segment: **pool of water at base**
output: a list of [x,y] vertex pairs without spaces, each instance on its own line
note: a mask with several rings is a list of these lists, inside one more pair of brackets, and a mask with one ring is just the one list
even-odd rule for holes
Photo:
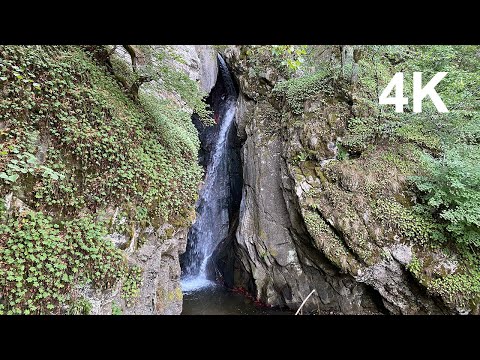
[[213,283],[211,286],[191,291],[184,292],[183,301],[183,308],[182,315],[293,315],[293,312],[285,310],[274,309],[257,305],[250,299],[239,293],[230,290],[222,286]]

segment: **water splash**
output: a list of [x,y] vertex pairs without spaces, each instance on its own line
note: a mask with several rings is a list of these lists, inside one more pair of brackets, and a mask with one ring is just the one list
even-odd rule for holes
[[189,292],[214,285],[214,282],[207,278],[207,266],[212,255],[217,246],[227,235],[229,220],[225,205],[229,198],[230,194],[229,182],[224,180],[228,174],[228,162],[227,151],[229,146],[228,141],[228,135],[235,116],[237,95],[233,81],[223,58],[218,56],[219,67],[227,94],[219,119],[220,127],[217,140],[213,151],[211,160],[208,166],[203,188],[200,194],[200,198],[197,204],[197,218],[190,231],[189,237],[192,242],[184,268],[184,276],[181,282],[183,292]]

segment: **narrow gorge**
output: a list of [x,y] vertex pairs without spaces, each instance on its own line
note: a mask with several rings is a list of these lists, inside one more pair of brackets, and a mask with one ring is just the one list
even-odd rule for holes
[[[480,313],[479,230],[475,209],[480,175],[477,158],[478,93],[461,92],[479,85],[479,47],[299,45],[242,46],[147,46],[119,45],[115,46],[0,46],[0,115],[1,157],[0,300],[0,314],[293,314],[302,305],[302,314],[476,314]],[[378,105],[378,95],[398,69],[428,72],[433,65],[458,76],[438,91],[452,111],[441,118],[427,103],[423,114],[395,113]],[[471,192],[450,203],[440,196],[457,194],[460,189]],[[452,180],[435,193],[444,178]]]
[[[226,238],[231,220],[230,216],[233,211],[235,196],[235,183],[241,183],[241,179],[234,179],[236,173],[231,170],[232,165],[240,165],[238,162],[234,164],[233,154],[235,150],[233,146],[234,130],[234,120],[236,109],[237,94],[227,66],[222,57],[218,56],[221,78],[220,84],[221,90],[216,90],[216,96],[220,96],[219,100],[211,100],[214,104],[214,115],[218,132],[212,134],[214,140],[207,160],[205,177],[197,207],[197,214],[196,219],[189,232],[187,250],[184,256],[184,278],[182,287],[185,292],[208,286],[212,281],[210,280],[215,274],[210,265],[213,259],[212,255],[220,242]],[[200,137],[205,139],[205,135]]]

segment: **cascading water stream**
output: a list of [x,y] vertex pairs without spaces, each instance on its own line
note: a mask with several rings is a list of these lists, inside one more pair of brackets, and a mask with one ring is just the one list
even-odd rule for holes
[[225,62],[222,57],[218,55],[219,68],[226,90],[226,96],[220,111],[218,122],[220,126],[218,135],[207,171],[203,186],[197,206],[197,218],[190,231],[189,236],[190,246],[185,256],[182,282],[182,291],[187,292],[199,289],[214,284],[208,277],[207,266],[216,247],[227,236],[229,220],[228,212],[225,206],[230,196],[230,185],[226,178],[228,171],[228,167],[229,131],[234,121],[237,95],[233,81]]

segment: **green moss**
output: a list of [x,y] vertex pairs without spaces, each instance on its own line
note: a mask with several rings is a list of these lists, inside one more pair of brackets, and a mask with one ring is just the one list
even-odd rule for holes
[[125,83],[131,86],[134,82],[136,80],[136,76],[133,71],[132,66],[127,62],[122,59],[118,56],[114,55],[110,57],[110,62],[116,75],[125,81]]
[[411,261],[407,264],[406,268],[417,278],[420,278],[421,268],[422,270],[422,265],[419,259],[414,256],[413,255]]
[[[456,307],[464,308],[473,311],[478,311],[478,305],[480,301],[480,258],[472,254],[468,248],[457,248],[453,250],[457,256],[455,261],[456,265],[453,273],[445,269],[441,263],[436,262],[435,258],[428,252],[424,252],[421,248],[417,250],[407,268],[421,284],[425,286],[430,294],[441,296],[448,303]],[[446,253],[451,252],[451,248],[444,248],[440,250]]]
[[317,213],[310,211],[306,211],[304,214],[305,223],[309,232],[314,239],[317,245],[331,262],[344,271],[351,271],[352,273],[356,273],[358,265],[342,242],[333,232],[325,221]]
[[331,234],[331,230],[326,222],[317,214],[313,212],[309,211],[304,215],[304,218],[305,222],[308,227],[309,230],[313,236],[320,236],[322,233]]
[[341,160],[346,160],[349,158],[349,154],[347,150],[339,143],[337,145],[338,150],[338,154],[337,156],[338,160],[343,161]]
[[172,227],[170,227],[165,230],[165,234],[167,238],[168,239],[172,237],[174,233],[174,228]]
[[415,173],[418,169],[418,162],[415,157],[416,154],[418,157],[418,148],[404,145],[405,146],[399,146],[394,149],[382,152],[381,159],[387,163],[387,166],[391,168],[392,166],[397,168],[401,174],[406,175],[410,175]]
[[292,165],[299,165],[304,162],[308,160],[310,155],[308,151],[306,151],[302,148],[296,155],[292,156],[289,160]]

